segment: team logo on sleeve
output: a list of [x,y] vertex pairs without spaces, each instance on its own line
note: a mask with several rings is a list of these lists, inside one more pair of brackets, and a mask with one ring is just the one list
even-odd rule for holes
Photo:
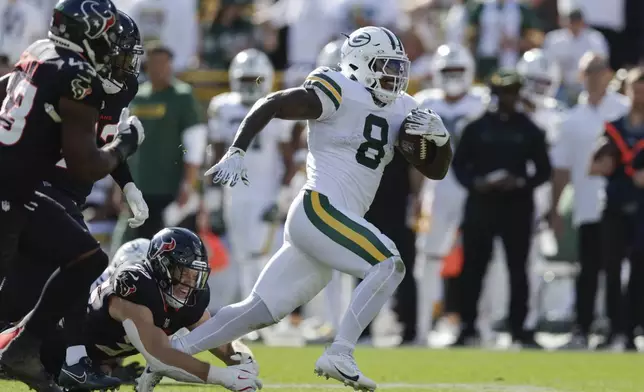
[[74,99],[80,101],[89,96],[93,92],[91,84],[92,81],[91,78],[83,74],[79,74],[76,78],[71,81],[71,89]]
[[137,290],[136,286],[133,281],[137,281],[139,278],[129,273],[125,273],[118,279],[119,295],[122,297],[126,297],[136,292]]

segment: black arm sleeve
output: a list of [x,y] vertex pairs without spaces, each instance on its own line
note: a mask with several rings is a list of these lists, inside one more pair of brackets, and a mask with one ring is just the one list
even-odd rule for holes
[[128,164],[124,161],[125,162],[121,162],[111,174],[114,181],[118,184],[122,190],[127,183],[133,182],[133,178],[130,171]]
[[470,190],[474,187],[475,177],[472,169],[474,166],[471,160],[473,156],[476,142],[475,138],[476,132],[475,126],[476,122],[473,122],[466,126],[462,131],[461,136],[452,160],[452,169],[459,183],[468,190]]
[[527,187],[534,189],[550,179],[552,172],[552,168],[548,153],[548,149],[545,137],[546,133],[535,127],[536,138],[534,138],[531,160],[533,161],[536,170],[534,176],[528,178],[526,182]]

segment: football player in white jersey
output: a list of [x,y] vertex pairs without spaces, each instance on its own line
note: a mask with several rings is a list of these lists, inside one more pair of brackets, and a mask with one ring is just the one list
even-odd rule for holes
[[[449,254],[456,242],[458,228],[460,223],[466,192],[449,171],[444,180],[438,182],[427,179],[423,189],[421,210],[427,213],[431,222],[428,231],[419,234],[417,238],[417,248],[416,275],[419,287],[417,341],[422,344],[427,343],[427,335],[431,327],[432,305],[437,298],[440,287],[440,272],[443,259]],[[433,88],[421,91],[415,97],[421,108],[431,109],[441,117],[451,137],[453,148],[457,142],[463,125],[483,114],[489,100],[487,89],[482,87],[473,87],[475,68],[474,60],[468,49],[458,44],[448,44],[439,46],[432,60]]]
[[432,158],[416,167],[427,176],[436,179],[444,178],[451,159],[449,136],[437,114],[418,109],[415,100],[405,93],[409,75],[409,60],[399,38],[385,28],[369,26],[354,31],[342,45],[340,71],[320,67],[309,75],[302,87],[279,91],[259,101],[243,121],[232,145],[222,160],[207,172],[214,174],[214,181],[232,186],[255,180],[247,176],[244,157],[254,137],[274,118],[308,121],[307,183],[291,205],[286,222],[285,242],[263,270],[250,295],[242,302],[223,308],[210,320],[172,345],[188,353],[201,352],[278,321],[298,306],[307,303],[327,285],[335,269],[364,280],[357,286],[334,341],[316,362],[315,369],[318,375],[330,377],[359,390],[372,391],[377,385],[359,370],[353,355],[356,343],[363,330],[374,318],[404,277],[405,267],[392,241],[363,218],[375,195],[385,166],[391,161],[400,128],[406,119],[404,132],[422,137],[432,146]]
[[[275,236],[267,215],[271,207],[277,203],[281,187],[290,181],[290,151],[291,126],[287,121],[273,118],[262,133],[256,137],[245,155],[246,170],[254,180],[248,187],[224,188],[224,218],[228,237],[230,241],[232,259],[239,265],[241,294],[246,297],[250,292],[261,270],[261,257],[270,255]],[[267,55],[257,49],[248,49],[237,54],[232,61],[229,70],[230,87],[231,92],[218,95],[212,99],[208,108],[210,139],[213,144],[216,159],[220,159],[231,144],[242,121],[256,102],[267,95],[272,89],[274,78],[274,69]]]
[[556,132],[563,108],[563,104],[556,100],[555,97],[560,86],[561,80],[561,72],[557,64],[546,56],[546,54],[540,49],[533,49],[526,52],[519,61],[517,65],[517,72],[524,78],[524,86],[521,94],[528,104],[528,108],[532,113],[531,119],[546,132],[547,141],[552,142],[556,137]]
[[336,70],[339,70],[340,66],[341,54],[341,49],[345,39],[340,39],[328,43],[322,50],[318,56],[316,63],[318,67],[325,67]]
[[[521,93],[525,102],[524,106],[526,110],[530,112],[532,121],[545,131],[547,141],[551,146],[558,136],[559,124],[564,114],[564,105],[555,98],[561,82],[561,71],[556,63],[551,59],[540,49],[533,49],[525,52],[517,65],[517,72],[524,78],[524,86]],[[529,311],[526,321],[526,328],[533,331],[538,321],[538,292],[541,279],[538,275],[538,264],[543,258],[541,238],[548,240],[549,236],[544,236],[543,224],[541,224],[541,230],[535,230],[535,236],[530,254],[530,264],[528,272],[530,287]],[[542,223],[552,207],[551,183],[547,182],[536,189],[534,194],[535,200],[535,214],[536,226]]]

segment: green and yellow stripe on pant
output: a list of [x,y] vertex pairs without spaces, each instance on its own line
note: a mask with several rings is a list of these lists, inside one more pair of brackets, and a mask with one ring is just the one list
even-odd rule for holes
[[351,219],[333,207],[326,196],[314,191],[306,190],[303,201],[305,213],[314,226],[332,240],[365,260],[373,265],[383,261],[393,256],[391,252],[372,231]]

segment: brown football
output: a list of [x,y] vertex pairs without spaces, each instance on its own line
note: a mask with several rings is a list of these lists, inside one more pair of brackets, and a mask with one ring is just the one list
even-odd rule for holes
[[431,158],[435,152],[436,147],[434,143],[429,142],[424,138],[420,136],[407,134],[405,131],[405,124],[407,120],[404,120],[400,128],[398,136],[398,145],[399,149],[408,161],[414,165],[419,166],[424,165],[428,158]]

